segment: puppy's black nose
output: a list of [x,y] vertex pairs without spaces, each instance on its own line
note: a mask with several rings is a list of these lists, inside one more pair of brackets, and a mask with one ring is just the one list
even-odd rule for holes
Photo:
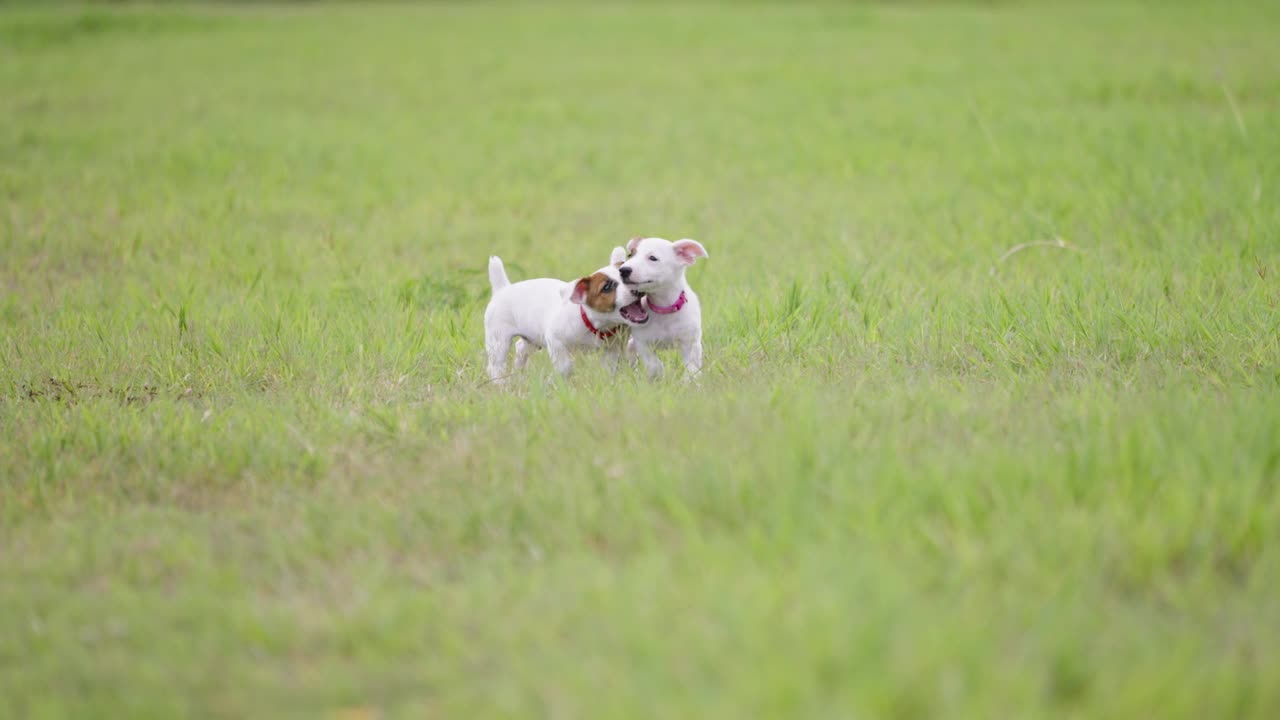
[[624,280],[628,278],[632,272],[632,268],[626,266],[622,266],[619,270],[620,275]]

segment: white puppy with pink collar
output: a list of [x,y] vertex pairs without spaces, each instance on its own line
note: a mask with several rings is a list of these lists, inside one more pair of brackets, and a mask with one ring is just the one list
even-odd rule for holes
[[626,246],[628,258],[618,269],[622,282],[629,288],[644,295],[643,303],[648,312],[648,322],[631,327],[632,344],[651,377],[661,376],[664,366],[654,350],[673,346],[679,349],[684,363],[686,380],[696,377],[702,366],[702,329],[699,298],[686,281],[685,270],[699,259],[708,257],[705,248],[696,240],[684,239],[673,242],[660,238],[632,238]]

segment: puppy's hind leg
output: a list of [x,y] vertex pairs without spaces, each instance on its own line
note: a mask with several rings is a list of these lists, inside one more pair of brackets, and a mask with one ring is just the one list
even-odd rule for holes
[[507,359],[513,335],[506,333],[495,333],[486,333],[486,350],[488,358],[488,373],[491,380],[495,383],[500,385],[505,383],[507,379]]
[[517,337],[515,347],[515,361],[514,366],[516,371],[523,370],[531,356],[540,348],[521,337]]

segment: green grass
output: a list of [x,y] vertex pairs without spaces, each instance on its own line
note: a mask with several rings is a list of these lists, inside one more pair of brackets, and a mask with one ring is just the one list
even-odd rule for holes
[[[1273,2],[1132,4],[281,5],[17,6],[0,11],[0,715],[7,717],[681,717],[1268,718],[1280,716],[1280,381],[1280,10]],[[482,336],[486,256],[500,253],[515,278],[586,273],[634,234],[699,238],[712,256],[689,273],[704,302],[706,377],[696,389],[625,372],[612,381],[588,358],[570,383],[556,382],[544,357],[507,393],[484,382]]]

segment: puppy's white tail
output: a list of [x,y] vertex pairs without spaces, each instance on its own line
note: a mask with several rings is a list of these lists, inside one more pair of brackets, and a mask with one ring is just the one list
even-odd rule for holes
[[489,260],[489,277],[492,289],[495,293],[500,290],[507,287],[511,284],[506,273],[505,268],[500,258],[496,256],[491,256]]

